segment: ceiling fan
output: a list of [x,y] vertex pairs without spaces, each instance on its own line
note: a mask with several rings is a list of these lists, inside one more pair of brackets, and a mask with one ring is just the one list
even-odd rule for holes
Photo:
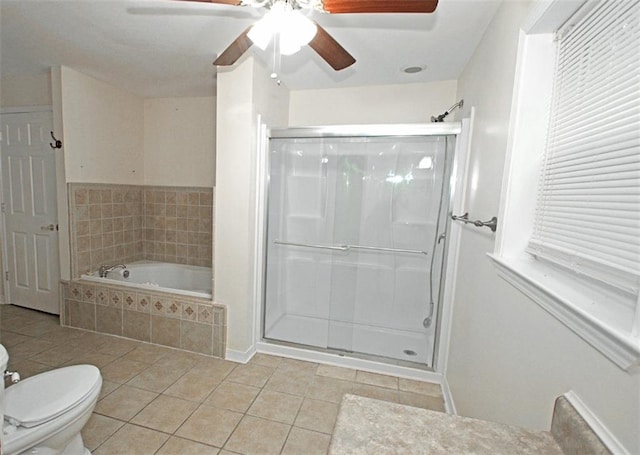
[[323,28],[314,21],[301,14],[301,10],[315,10],[331,14],[368,13],[432,13],[436,8],[439,0],[177,0],[240,6],[264,7],[269,11],[255,24],[244,30],[218,57],[213,64],[219,66],[231,66],[254,44],[264,50],[273,37],[278,37],[275,41],[279,46],[280,53],[286,55],[294,54],[302,45],[308,45],[336,71],[346,68],[355,63],[355,58],[348,52]]

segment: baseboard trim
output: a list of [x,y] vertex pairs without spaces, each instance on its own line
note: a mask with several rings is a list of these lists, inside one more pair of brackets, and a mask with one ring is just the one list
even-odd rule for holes
[[630,455],[630,453],[618,440],[603,423],[587,406],[572,389],[563,395],[581,416],[606,447],[614,454],[626,455]]
[[454,400],[446,376],[442,377],[441,385],[446,412],[451,415],[457,415],[457,411],[456,409]]
[[256,351],[255,346],[251,346],[248,350],[244,351],[233,350],[231,349],[227,349],[225,355],[225,360],[227,360],[239,363],[245,364],[255,355]]

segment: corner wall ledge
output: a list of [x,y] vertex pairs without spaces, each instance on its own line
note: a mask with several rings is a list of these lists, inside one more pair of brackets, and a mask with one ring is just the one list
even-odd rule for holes
[[638,371],[640,364],[640,338],[616,329],[606,324],[556,293],[553,289],[537,280],[532,274],[518,263],[493,254],[487,254],[496,268],[498,275],[523,293],[614,363],[620,368],[628,372]]

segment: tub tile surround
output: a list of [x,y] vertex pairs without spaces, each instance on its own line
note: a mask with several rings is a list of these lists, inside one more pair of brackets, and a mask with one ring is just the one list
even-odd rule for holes
[[[159,455],[235,453],[244,454],[324,454],[328,450],[341,398],[336,392],[375,395],[384,390],[391,401],[398,402],[401,392],[430,397],[431,410],[443,410],[444,404],[440,388],[436,385],[394,378],[375,378],[381,386],[371,385],[371,377],[346,368],[326,366],[257,353],[246,365],[122,338],[59,326],[58,317],[8,305],[1,305],[0,310],[2,325],[0,340],[10,352],[9,368],[20,371],[24,378],[62,366],[88,362],[99,367],[104,380],[99,402],[91,418],[82,432],[87,447],[95,454]],[[299,386],[282,390],[284,377],[295,378]],[[92,303],[72,300],[87,305]]]
[[144,191],[144,223],[143,248],[145,259],[163,262],[167,262],[210,267],[212,263],[213,215],[213,188],[204,188],[145,186]]
[[72,277],[77,278],[84,273],[97,270],[100,265],[150,260],[200,266],[212,266],[214,189],[210,188],[192,187],[177,187],[76,183],[70,183],[69,188],[69,204],[71,239]]
[[77,277],[86,272],[98,269],[100,265],[105,264],[133,262],[144,259],[143,244],[143,193],[141,187],[129,185],[79,184],[71,183],[69,187],[69,206],[71,237],[72,276]]
[[207,299],[160,292],[124,290],[117,286],[94,285],[81,280],[62,281],[60,300],[63,304],[60,320],[62,326],[78,328],[186,350],[215,357],[223,358],[226,350],[226,306],[214,303]]

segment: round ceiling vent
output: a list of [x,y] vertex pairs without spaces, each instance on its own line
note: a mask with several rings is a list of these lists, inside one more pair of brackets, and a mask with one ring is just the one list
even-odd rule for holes
[[409,66],[402,68],[402,71],[407,74],[414,74],[419,73],[425,70],[427,66]]

